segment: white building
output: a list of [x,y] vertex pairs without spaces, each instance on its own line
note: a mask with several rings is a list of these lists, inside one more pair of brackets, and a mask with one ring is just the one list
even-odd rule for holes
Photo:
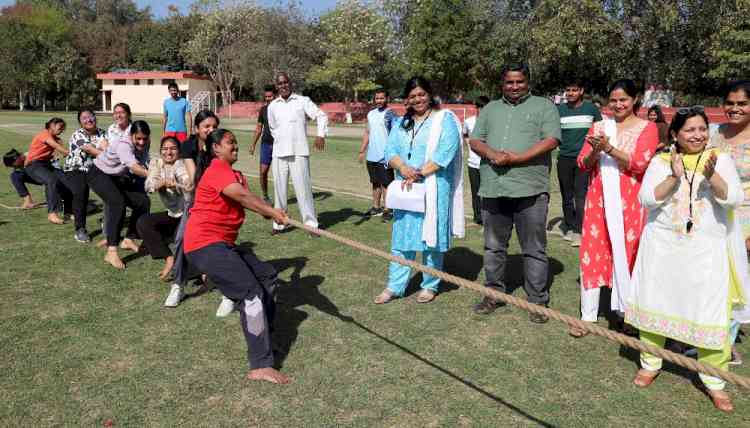
[[101,81],[100,97],[102,111],[111,112],[114,105],[120,102],[128,103],[133,113],[142,113],[161,114],[163,110],[163,102],[169,95],[167,87],[169,83],[175,82],[180,90],[181,95],[191,102],[192,111],[196,112],[203,108],[216,109],[217,87],[209,77],[197,74],[191,71],[168,72],[154,71],[130,71],[124,72],[97,73],[96,78]]

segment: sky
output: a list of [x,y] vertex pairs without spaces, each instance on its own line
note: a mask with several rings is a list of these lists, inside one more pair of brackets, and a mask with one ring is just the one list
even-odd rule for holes
[[[168,5],[173,4],[177,6],[183,13],[187,12],[189,6],[195,0],[164,0],[160,1],[152,0],[135,0],[140,7],[150,6],[153,13],[156,18],[162,17],[166,15]],[[337,0],[299,0],[304,10],[312,16],[317,16],[326,11],[334,8]],[[259,4],[267,6],[282,4],[286,4],[288,0],[257,0]],[[14,4],[15,0],[0,0],[0,8]]]

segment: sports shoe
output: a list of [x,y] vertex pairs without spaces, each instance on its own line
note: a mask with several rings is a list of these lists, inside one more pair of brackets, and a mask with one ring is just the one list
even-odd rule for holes
[[173,284],[169,293],[164,303],[164,307],[174,307],[178,306],[184,296],[183,290],[181,286],[177,284]]
[[216,312],[216,317],[222,318],[230,315],[235,308],[235,302],[230,299],[222,295],[222,300]]
[[393,214],[392,210],[384,210],[382,214],[382,221],[385,223],[393,219]]
[[489,297],[485,296],[481,301],[473,306],[473,311],[477,314],[484,315],[488,315],[494,312],[497,308],[506,306],[506,302],[496,301]]
[[86,230],[86,229],[81,228],[76,230],[74,235],[74,239],[79,242],[83,243],[87,243],[90,242],[90,238]]
[[[581,234],[573,232],[572,232],[562,239],[564,239],[570,241],[570,245],[573,247],[580,247],[581,245]],[[567,239],[569,235],[570,239]]]
[[273,206],[273,202],[272,201],[269,197],[268,195],[264,195],[263,198],[264,201],[268,204],[272,206]]
[[368,211],[364,213],[364,216],[368,217],[377,216],[383,215],[383,211],[381,208],[371,207]]
[[561,221],[555,225],[549,232],[550,234],[558,236],[565,238],[569,231],[567,227],[564,222],[565,221]]

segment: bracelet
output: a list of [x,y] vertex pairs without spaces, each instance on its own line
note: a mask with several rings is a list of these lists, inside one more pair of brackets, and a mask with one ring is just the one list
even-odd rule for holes
[[614,146],[610,146],[609,150],[604,152],[607,154],[609,154],[614,150]]

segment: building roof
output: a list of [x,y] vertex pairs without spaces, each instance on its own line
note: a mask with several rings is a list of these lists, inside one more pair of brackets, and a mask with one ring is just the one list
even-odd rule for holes
[[207,80],[211,79],[207,76],[201,75],[191,71],[163,72],[165,71],[130,71],[126,72],[97,73],[96,78],[101,80],[108,79],[184,79]]

